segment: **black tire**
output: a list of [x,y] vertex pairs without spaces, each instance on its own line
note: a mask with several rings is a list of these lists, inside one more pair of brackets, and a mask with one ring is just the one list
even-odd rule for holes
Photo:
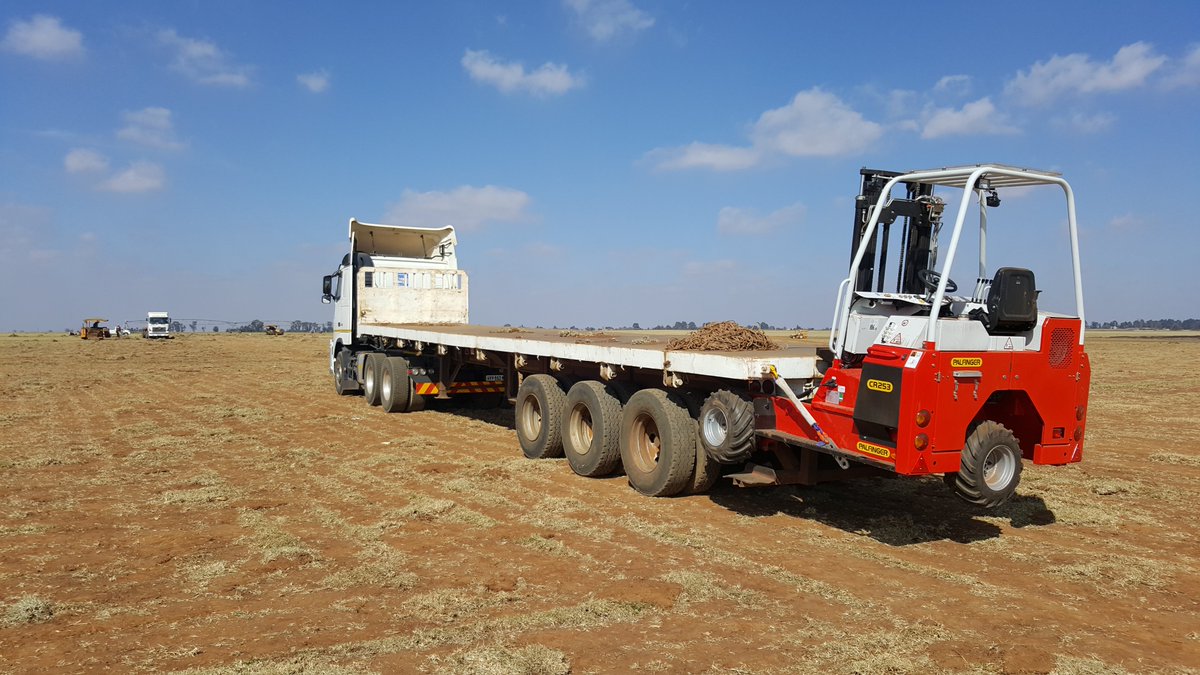
[[698,419],[699,439],[706,455],[721,464],[736,464],[746,461],[754,450],[754,414],[752,402],[728,390],[719,390],[710,395],[701,407]]
[[365,356],[363,371],[363,394],[368,405],[375,406],[380,405],[380,381],[382,377],[382,363],[387,357],[382,354],[370,353]]
[[406,412],[416,412],[424,410],[433,396],[419,394],[415,393],[415,382],[410,380],[410,395]]
[[[720,465],[709,456],[698,439],[696,445],[696,461],[692,478],[683,490],[684,494],[692,495],[705,493],[714,485],[721,474]],[[686,404],[689,414],[693,419],[693,426],[695,433],[699,433],[698,418],[702,403],[697,394],[693,392],[685,392],[680,395],[681,400]]]
[[650,496],[673,496],[686,488],[694,476],[697,437],[694,420],[682,400],[660,389],[643,389],[632,395],[625,406],[621,421],[620,444],[622,462],[631,486],[640,493]]
[[563,446],[560,427],[566,400],[566,395],[558,381],[546,374],[536,374],[525,377],[518,391],[515,407],[515,425],[519,442],[525,456],[532,459],[563,457]]
[[1003,425],[992,421],[984,421],[976,426],[968,438],[961,454],[961,463],[959,472],[945,475],[945,480],[959,497],[969,503],[991,509],[1001,505],[1010,499],[1019,484],[1022,468],[1022,453],[1015,435]]
[[334,370],[333,375],[335,390],[339,395],[350,395],[359,392],[359,386],[353,376],[353,353],[348,349],[341,349],[336,354],[334,360]]
[[566,396],[560,428],[565,455],[573,471],[581,476],[590,477],[604,476],[613,473],[620,461],[619,437],[622,407],[616,393],[598,381],[580,381],[571,387]]
[[384,411],[389,413],[398,412],[407,412],[411,407],[411,400],[412,384],[407,360],[401,357],[386,357],[381,355],[376,359],[379,363],[379,388],[380,403]]

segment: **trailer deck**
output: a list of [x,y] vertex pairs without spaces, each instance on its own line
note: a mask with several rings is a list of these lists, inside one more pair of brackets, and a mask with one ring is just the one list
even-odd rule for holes
[[359,332],[427,344],[562,359],[617,366],[667,370],[677,373],[741,380],[762,379],[772,365],[786,379],[805,379],[819,376],[817,347],[795,338],[771,338],[782,347],[771,350],[737,351],[701,350],[666,350],[670,338],[646,331],[583,332],[558,329],[518,328],[472,325],[359,323]]

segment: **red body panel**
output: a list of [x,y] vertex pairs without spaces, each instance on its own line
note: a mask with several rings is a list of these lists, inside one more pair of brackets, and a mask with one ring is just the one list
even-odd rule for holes
[[[1018,437],[1024,457],[1036,464],[1062,464],[1081,461],[1090,373],[1089,360],[1079,340],[1080,320],[1053,318],[1044,321],[1039,351],[938,352],[929,343],[924,350],[873,345],[861,365],[850,367],[836,365],[828,370],[809,407],[817,423],[841,449],[894,463],[896,473],[908,475],[957,472],[962,449],[973,424],[988,419],[1006,425]],[[854,418],[864,365],[902,370],[894,393],[898,398],[898,424],[888,430],[888,440],[864,440]],[[774,397],[777,429],[817,441],[817,436],[786,398]],[[926,427],[917,426],[917,413],[923,409],[931,413]],[[928,437],[924,448],[918,448],[918,433]]]

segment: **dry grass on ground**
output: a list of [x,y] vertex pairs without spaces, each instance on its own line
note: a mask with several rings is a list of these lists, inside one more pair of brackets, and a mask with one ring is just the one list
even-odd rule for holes
[[188,335],[164,343],[130,339],[93,342],[57,336],[0,336],[0,669],[13,672],[134,671],[209,673],[453,672],[458,673],[753,673],[1052,672],[1073,674],[1200,670],[1200,552],[1195,514],[1200,505],[1200,340],[1188,335],[1095,335],[1089,346],[1095,370],[1085,462],[1067,468],[1027,467],[1019,497],[995,513],[978,514],[957,503],[938,479],[869,480],[802,489],[740,490],[722,486],[709,495],[663,500],[640,498],[618,477],[591,481],[573,475],[564,461],[522,460],[504,411],[432,411],[390,416],[331,390],[324,337]]

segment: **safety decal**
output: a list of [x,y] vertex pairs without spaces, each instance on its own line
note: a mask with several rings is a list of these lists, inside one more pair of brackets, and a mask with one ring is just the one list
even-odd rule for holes
[[968,367],[975,368],[981,367],[983,363],[983,359],[980,357],[960,357],[951,359],[951,367],[956,368],[964,368]]
[[[504,393],[503,383],[474,381],[472,382],[455,382],[450,385],[449,394],[494,393]],[[429,382],[419,383],[414,383],[414,393],[421,395],[436,395],[440,393],[439,386],[435,383]]]
[[923,352],[919,351],[913,351],[906,360],[905,367],[907,369],[915,369],[919,363]]
[[860,441],[856,445],[856,449],[860,452],[886,459],[891,459],[891,451],[887,448]]
[[866,384],[867,389],[884,393],[891,393],[893,390],[893,386],[891,382],[874,379],[868,379]]

